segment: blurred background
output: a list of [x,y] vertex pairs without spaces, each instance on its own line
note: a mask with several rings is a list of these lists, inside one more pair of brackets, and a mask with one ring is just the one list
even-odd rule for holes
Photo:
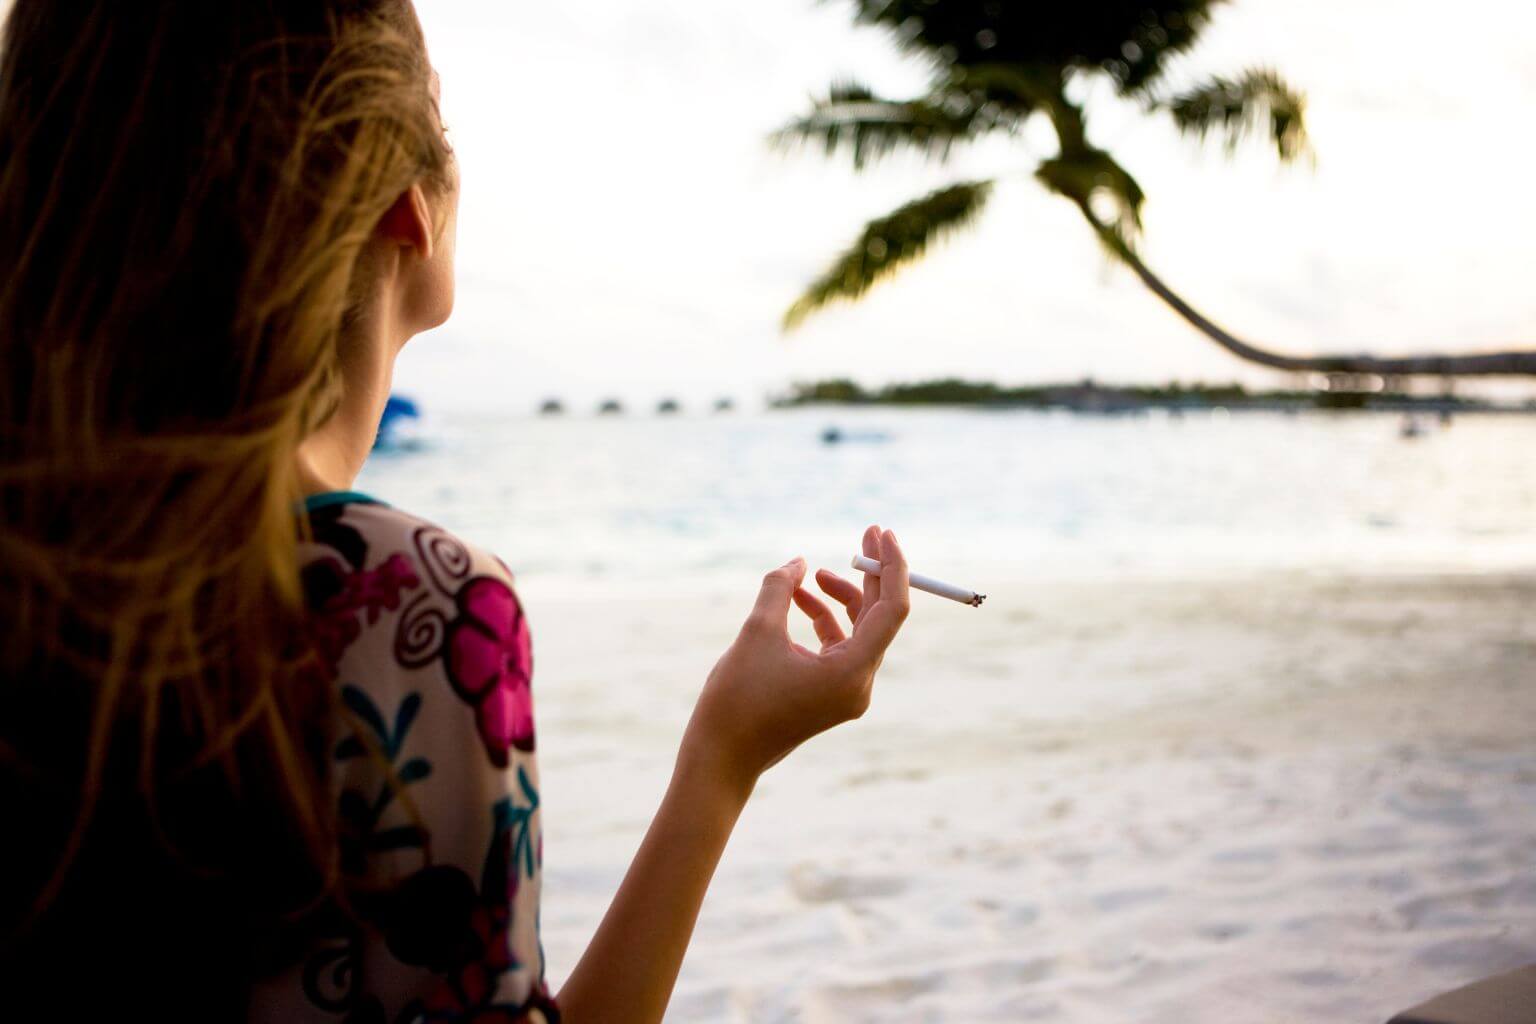
[[[490,546],[516,571],[534,629],[547,837],[543,935],[552,984],[572,968],[648,823],[697,688],[750,605],[760,574],[795,554],[841,571],[867,523],[895,528],[917,569],[988,593],[979,611],[919,595],[864,720],[813,740],[762,780],[712,889],[668,1019],[683,1021],[1379,1020],[1439,990],[1536,959],[1536,696],[1529,682],[1536,648],[1536,360],[1497,376],[1398,373],[1370,359],[1536,349],[1536,195],[1525,184],[1536,83],[1536,13],[1494,0],[1023,5],[949,0],[486,4],[439,0],[419,5],[462,173],[456,313],[447,325],[408,344],[395,373],[400,402],[357,486]],[[1225,350],[1152,293],[1138,265],[1237,337],[1286,356],[1347,355],[1349,360],[1267,366]]]
[[[924,62],[899,52],[885,32],[852,26],[852,4],[786,0],[726,10],[700,0],[527,5],[505,10],[454,0],[420,4],[463,177],[458,307],[450,324],[406,351],[401,386],[493,409],[526,411],[551,394],[583,413],[613,394],[645,411],[667,395],[696,407],[726,393],[751,406],[790,380],[853,376],[869,384],[957,375],[1014,383],[1095,378],[1113,382],[1232,381],[1270,388],[1286,382],[1225,356],[1158,305],[1127,272],[1111,271],[1072,207],[1033,183],[1029,174],[1056,146],[1050,128],[1037,117],[1015,138],[957,147],[947,167],[901,151],[862,174],[814,149],[778,156],[765,139],[839,79],[854,77],[893,97],[921,95],[929,79]],[[1528,343],[1536,303],[1527,284],[1536,196],[1521,184],[1527,119],[1536,93],[1536,14],[1496,0],[1460,4],[1246,0],[1219,6],[1193,51],[1169,69],[1176,84],[1268,63],[1305,93],[1317,168],[1283,168],[1260,138],[1226,159],[1219,147],[1181,139],[1167,118],[1115,97],[1107,77],[1086,76],[1080,90],[1093,96],[1091,138],[1114,153],[1144,189],[1147,258],[1220,323],[1277,347],[1305,351],[1472,349]],[[857,306],[832,308],[786,340],[778,332],[782,312],[868,220],[949,181],[1013,173],[975,226]]]

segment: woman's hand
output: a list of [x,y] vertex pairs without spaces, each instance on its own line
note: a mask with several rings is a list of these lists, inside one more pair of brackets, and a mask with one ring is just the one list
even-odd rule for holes
[[[708,677],[686,731],[668,791],[599,929],[556,999],[570,1022],[613,1021],[659,1022],[663,1016],[710,878],[759,774],[809,737],[861,714],[868,707],[874,674],[908,611],[908,568],[893,535],[872,526],[864,536],[863,553],[882,562],[881,576],[866,575],[863,590],[827,571],[816,574],[819,586],[846,609],[854,630],[849,637],[827,605],[800,587],[807,568],[800,558],[768,574],[749,619]],[[786,619],[792,602],[812,619],[822,649],[816,653],[790,641]]]
[[[838,724],[861,716],[869,706],[874,675],[909,610],[908,566],[893,534],[871,525],[863,537],[863,554],[881,561],[881,576],[866,575],[862,589],[825,569],[816,573],[817,586],[845,608],[852,630],[849,636],[828,606],[801,586],[807,567],[800,557],[766,575],[755,606],[739,634],[711,671],[686,730],[679,756],[679,768],[709,772],[745,796],[761,773],[807,739]],[[814,652],[790,640],[786,619],[792,602],[811,619],[821,648]]]

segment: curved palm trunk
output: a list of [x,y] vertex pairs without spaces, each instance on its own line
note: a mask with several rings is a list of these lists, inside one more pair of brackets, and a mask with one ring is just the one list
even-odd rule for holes
[[1232,335],[1195,309],[1148,268],[1115,230],[1102,222],[1087,208],[1079,208],[1103,241],[1141,280],[1146,286],[1191,325],[1222,347],[1240,358],[1280,370],[1391,376],[1457,376],[1536,375],[1536,350],[1465,354],[1435,354],[1401,357],[1378,357],[1365,354],[1302,356],[1281,354],[1258,348]]

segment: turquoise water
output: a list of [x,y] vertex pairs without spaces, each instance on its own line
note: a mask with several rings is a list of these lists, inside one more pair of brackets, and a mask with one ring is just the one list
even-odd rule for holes
[[[1111,418],[1028,411],[824,408],[717,416],[540,418],[427,409],[418,450],[375,455],[357,486],[456,530],[500,553],[520,575],[681,581],[764,570],[802,553],[818,564],[845,566],[864,526],[873,521],[897,530],[916,568],[952,579],[1023,572],[1046,577],[1218,574],[1237,569],[1373,572],[1536,568],[1536,417],[1464,416],[1417,439],[1403,439],[1397,416],[1245,413]],[[820,434],[834,424],[847,432],[885,435],[885,440],[827,445]]]

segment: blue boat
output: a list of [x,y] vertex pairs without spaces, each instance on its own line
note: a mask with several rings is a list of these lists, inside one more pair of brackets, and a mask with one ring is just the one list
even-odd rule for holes
[[399,436],[400,424],[404,421],[415,421],[420,419],[420,410],[415,401],[402,395],[390,394],[383,411],[373,446],[373,451],[399,451],[412,450],[420,446],[419,439]]

